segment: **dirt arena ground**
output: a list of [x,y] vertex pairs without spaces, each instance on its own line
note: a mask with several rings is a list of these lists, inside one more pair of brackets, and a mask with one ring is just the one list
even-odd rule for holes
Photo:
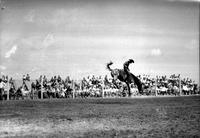
[[35,100],[4,101],[0,101],[0,137],[74,137],[118,137],[166,137],[200,137],[200,96],[190,96],[186,97],[171,97],[139,98],[105,99],[69,99]]

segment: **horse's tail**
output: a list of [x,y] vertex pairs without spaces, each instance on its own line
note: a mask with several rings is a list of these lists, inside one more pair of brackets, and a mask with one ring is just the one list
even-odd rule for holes
[[131,74],[132,78],[133,78],[135,83],[137,86],[140,93],[143,91],[142,87],[142,83],[141,82],[135,75]]
[[109,71],[112,71],[112,68],[111,70],[110,65],[114,64],[113,63],[111,60],[108,64],[107,62],[107,66],[106,66]]

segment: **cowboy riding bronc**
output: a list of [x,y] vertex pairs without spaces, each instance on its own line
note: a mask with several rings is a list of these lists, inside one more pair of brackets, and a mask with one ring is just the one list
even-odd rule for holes
[[111,69],[110,66],[111,65],[114,63],[112,62],[107,63],[107,69],[111,71],[111,76],[112,76],[114,81],[114,85],[118,88],[117,84],[115,82],[118,78],[121,81],[126,83],[128,88],[129,94],[130,97],[131,95],[130,84],[133,83],[135,83],[137,86],[139,93],[142,93],[142,84],[140,80],[134,75],[130,72],[129,67],[130,64],[135,62],[134,61],[133,59],[132,59],[130,59],[123,64],[124,66],[124,68],[122,69]]
[[134,60],[132,59],[130,59],[123,64],[124,71],[127,75],[127,78],[130,78],[128,76],[130,75],[130,71],[129,66],[131,63],[134,63]]

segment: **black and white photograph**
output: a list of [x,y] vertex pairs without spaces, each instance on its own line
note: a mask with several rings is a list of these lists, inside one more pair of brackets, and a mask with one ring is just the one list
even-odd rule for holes
[[188,138],[200,138],[200,83],[199,72],[200,8],[200,0],[0,0],[0,138],[79,138],[177,138],[181,137]]

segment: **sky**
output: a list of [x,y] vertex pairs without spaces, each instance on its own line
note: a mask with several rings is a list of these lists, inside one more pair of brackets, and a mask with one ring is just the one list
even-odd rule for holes
[[48,76],[59,75],[65,77],[69,75],[73,78],[79,78],[90,75],[105,75],[110,73],[106,68],[106,63],[113,61],[112,68],[122,68],[124,62],[131,58],[136,62],[130,65],[131,72],[136,75],[148,74],[152,76],[161,75],[181,74],[182,77],[188,77],[199,83],[199,3],[195,1],[191,2],[179,0],[89,0],[9,0],[1,0],[1,6],[5,7],[0,11],[0,68],[1,74],[7,74],[16,78],[21,78],[23,74],[29,73],[32,78],[37,78],[40,74],[44,74]]

